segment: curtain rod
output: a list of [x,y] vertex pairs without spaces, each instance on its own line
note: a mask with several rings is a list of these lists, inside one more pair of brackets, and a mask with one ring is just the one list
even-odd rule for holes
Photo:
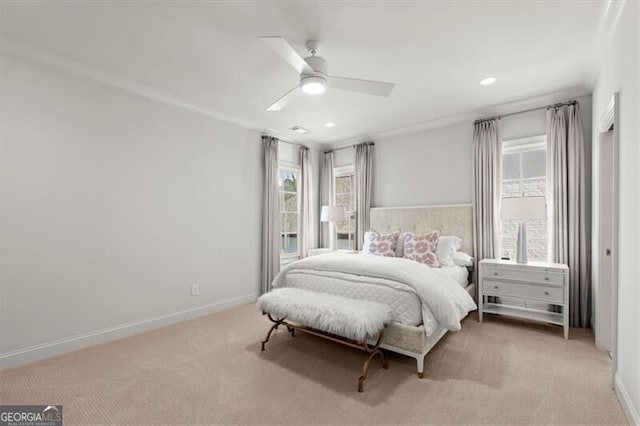
[[[295,146],[300,147],[307,149],[309,149],[307,146],[299,143],[287,141],[279,138],[277,138],[279,143],[283,143]],[[272,136],[266,135],[261,135],[264,137],[270,137]]]
[[287,144],[295,146],[301,149],[308,150],[309,150],[309,147],[305,145],[299,143],[291,142],[287,141],[279,140],[279,142],[283,142]]
[[283,143],[295,146],[307,148],[307,149],[309,148],[305,145],[298,143],[287,141],[280,139],[278,139],[278,141]]
[[[355,145],[347,146],[344,147],[328,150],[322,152],[325,153],[340,151],[346,149],[354,148],[356,146],[361,144],[353,144]],[[376,144],[373,142],[366,142],[362,144],[373,146]]]
[[493,120],[499,120],[505,117],[544,109],[546,108],[548,110],[554,108],[558,108],[564,106],[575,105],[579,103],[575,99],[570,101],[564,102],[548,105],[545,107],[540,107],[519,111],[504,114],[486,118],[482,118],[474,121],[474,125]]
[[[280,142],[291,145],[301,147],[308,149],[308,147],[299,143],[292,142],[284,140],[278,138],[278,142]],[[354,145],[348,146],[340,148],[324,151],[323,152],[325,153],[338,151],[351,148],[361,144],[356,144]],[[373,146],[376,144],[373,142],[366,142],[362,144],[364,144]],[[271,137],[267,135],[262,135],[264,138],[264,136]]]

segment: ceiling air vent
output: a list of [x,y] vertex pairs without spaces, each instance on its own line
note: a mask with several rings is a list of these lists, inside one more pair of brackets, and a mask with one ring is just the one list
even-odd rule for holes
[[289,129],[291,130],[298,133],[302,134],[306,134],[310,133],[310,131],[300,126],[294,126]]

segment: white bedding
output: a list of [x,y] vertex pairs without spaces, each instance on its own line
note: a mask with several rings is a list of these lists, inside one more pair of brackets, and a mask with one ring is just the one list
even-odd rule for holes
[[346,297],[381,303],[391,307],[392,320],[398,322],[416,326],[422,324],[421,301],[415,292],[405,286],[398,287],[379,279],[372,279],[370,283],[363,283],[353,279],[350,274],[335,272],[325,272],[324,271],[306,270],[292,270],[287,274],[286,286],[336,295]]
[[[413,303],[416,312],[415,299],[419,301],[419,313],[427,335],[431,335],[440,325],[452,331],[461,329],[460,321],[470,311],[477,308],[469,294],[452,278],[434,268],[407,259],[360,255],[328,254],[326,255],[309,257],[293,263],[284,268],[273,281],[273,288],[291,286],[332,292],[350,297],[361,298],[365,295],[366,300],[380,301],[382,294],[392,294],[387,291],[414,294],[414,302],[410,302],[411,297],[401,300],[403,296],[387,296],[391,302],[397,305]],[[408,324],[417,325],[415,315]],[[339,289],[340,285],[348,286],[350,289]],[[380,290],[383,285],[388,290]],[[352,292],[351,296],[344,293]]]
[[465,289],[468,285],[468,270],[466,267],[454,265],[455,266],[443,266],[437,270],[451,278],[459,284]]

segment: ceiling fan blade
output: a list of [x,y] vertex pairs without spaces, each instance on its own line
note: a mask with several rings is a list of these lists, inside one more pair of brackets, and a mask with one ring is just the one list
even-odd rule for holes
[[293,48],[283,37],[259,37],[263,42],[279,55],[288,63],[300,74],[304,73],[313,74],[313,70],[311,68],[306,62]]
[[284,95],[268,107],[266,111],[279,111],[287,105],[289,101],[293,99],[298,92],[299,86],[295,86],[294,88],[290,90]]
[[340,89],[364,93],[379,96],[388,97],[395,86],[395,84],[391,83],[350,78],[331,76],[329,78],[329,83],[330,87]]

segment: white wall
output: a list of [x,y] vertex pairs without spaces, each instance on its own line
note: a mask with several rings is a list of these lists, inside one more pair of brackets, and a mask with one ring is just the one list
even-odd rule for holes
[[[472,201],[472,190],[473,122],[464,121],[415,133],[379,139],[375,140],[374,186],[373,205],[385,207],[390,206],[468,203]],[[532,112],[505,117],[501,121],[503,140],[507,140],[545,134],[546,130],[546,110],[540,110]],[[579,102],[584,133],[587,170],[590,171],[591,131],[591,96],[576,97]],[[586,174],[590,183],[590,173]]]
[[[2,270],[0,342],[1,368],[43,357],[151,326],[254,300],[259,290],[260,248],[261,161],[260,134],[41,65],[3,54],[2,59]],[[200,284],[200,296],[190,296],[190,285]]]
[[374,163],[373,206],[381,207],[457,203],[471,202],[471,157],[472,127],[471,123],[458,123],[418,133],[375,140]]
[[640,174],[639,170],[640,158],[640,82],[640,43],[638,31],[640,24],[640,7],[637,2],[628,1],[615,4],[610,13],[607,26],[612,32],[609,38],[604,41],[600,54],[600,70],[593,94],[594,135],[597,131],[597,123],[602,116],[614,92],[620,92],[619,161],[619,192],[618,277],[619,283],[618,306],[618,371],[616,379],[616,390],[631,422],[640,425],[640,294],[638,283],[640,272],[640,227],[638,210],[640,206]]

